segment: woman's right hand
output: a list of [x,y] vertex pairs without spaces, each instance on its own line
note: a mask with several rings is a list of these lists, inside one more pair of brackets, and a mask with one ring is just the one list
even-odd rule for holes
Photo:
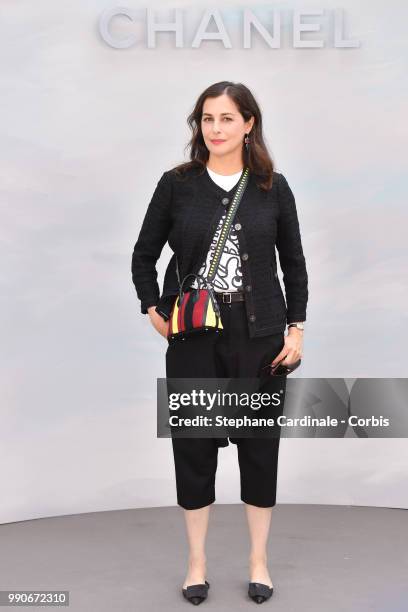
[[167,338],[168,329],[169,325],[169,321],[165,321],[163,317],[155,310],[156,306],[152,306],[148,308],[148,312],[150,320],[155,329],[164,337]]

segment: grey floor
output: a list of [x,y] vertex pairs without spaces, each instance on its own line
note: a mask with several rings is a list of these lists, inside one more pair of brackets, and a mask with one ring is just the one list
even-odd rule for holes
[[[195,608],[181,596],[180,588],[185,576],[187,548],[182,510],[178,507],[131,509],[33,520],[0,525],[0,590],[60,589],[70,591],[70,610],[77,612],[110,612],[191,610]],[[269,566],[275,593],[260,609],[289,612],[360,612],[371,611],[404,612],[408,611],[408,510],[365,507],[278,504],[273,508],[269,548]],[[254,610],[258,605],[247,597],[248,535],[244,505],[222,505],[216,503],[212,506],[207,544],[207,561],[210,586],[208,599],[200,605],[200,610],[217,611]]]

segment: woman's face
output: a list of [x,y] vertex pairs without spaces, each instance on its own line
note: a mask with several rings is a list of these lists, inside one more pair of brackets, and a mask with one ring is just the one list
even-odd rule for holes
[[201,121],[201,127],[204,141],[209,151],[212,155],[221,156],[232,153],[237,150],[242,151],[243,142],[245,135],[249,133],[254,123],[254,117],[251,117],[249,121],[245,122],[234,101],[228,95],[224,94],[214,98],[207,98],[204,102]]

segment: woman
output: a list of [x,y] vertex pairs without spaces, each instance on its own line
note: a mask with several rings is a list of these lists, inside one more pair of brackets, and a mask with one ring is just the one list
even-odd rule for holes
[[[249,180],[232,225],[213,284],[221,312],[223,332],[199,335],[168,343],[166,355],[166,377],[258,377],[267,364],[292,364],[302,357],[303,329],[308,298],[308,281],[294,196],[284,176],[276,172],[263,140],[261,111],[253,95],[245,85],[224,81],[208,87],[200,96],[188,120],[192,132],[190,161],[164,173],[158,183],[147,211],[133,252],[132,275],[143,314],[148,313],[153,326],[162,336],[167,337],[171,309],[178,292],[178,281],[190,273],[207,274],[221,226],[243,169],[249,167]],[[215,500],[215,478],[218,448],[227,446],[230,441],[237,445],[241,482],[241,499],[245,504],[251,541],[248,594],[259,604],[272,596],[273,588],[267,565],[267,544],[272,508],[275,504],[279,438],[172,438],[178,503],[184,510],[190,550],[188,568],[182,592],[193,604],[201,603],[207,596],[205,543],[210,506]],[[165,274],[163,292],[160,297],[155,265],[167,240],[174,253]],[[281,289],[277,273],[275,246],[279,254],[285,288],[286,302]],[[197,278],[193,281],[187,287],[197,287]]]

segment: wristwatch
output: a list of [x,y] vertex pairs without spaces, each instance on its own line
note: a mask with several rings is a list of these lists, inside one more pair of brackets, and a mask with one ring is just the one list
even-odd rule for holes
[[296,327],[297,329],[304,330],[304,323],[302,322],[298,322],[294,323],[290,323],[288,326],[288,328],[292,327]]

